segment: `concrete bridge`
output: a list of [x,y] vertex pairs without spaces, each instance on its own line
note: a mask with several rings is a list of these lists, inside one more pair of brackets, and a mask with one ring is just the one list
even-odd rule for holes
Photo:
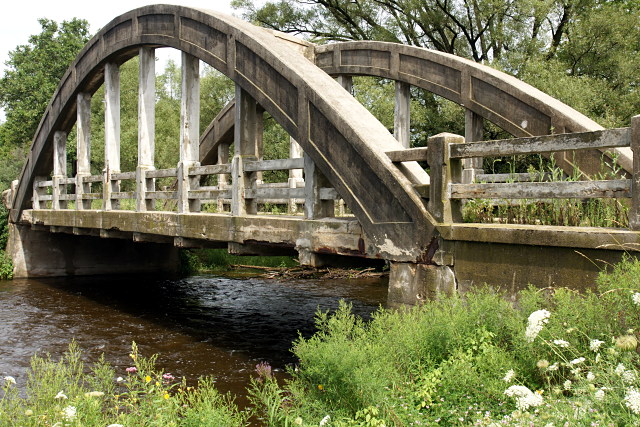
[[[597,270],[591,260],[614,261],[640,244],[639,168],[632,154],[640,144],[640,117],[634,117],[629,128],[606,130],[571,108],[506,74],[458,57],[421,48],[382,42],[354,42],[317,46],[286,35],[268,31],[218,12],[158,4],[134,10],[114,19],[88,43],[65,74],[39,125],[25,167],[9,194],[11,228],[10,245],[16,276],[74,275],[175,270],[178,248],[223,247],[234,253],[267,255],[296,250],[302,264],[318,266],[344,256],[384,259],[391,265],[389,300],[412,304],[437,292],[450,292],[483,282],[513,287],[530,283],[541,285],[589,283]],[[604,198],[624,198],[630,205],[628,229],[461,223],[461,206],[466,199],[503,199]],[[173,169],[156,169],[154,162],[155,94],[154,51],[160,46],[182,50],[182,96],[179,163]],[[603,156],[614,157],[622,168],[616,180],[600,181],[529,182],[529,177],[492,176],[481,171],[482,157],[553,152],[560,167],[592,174],[600,170]],[[430,138],[427,147],[410,149],[410,86],[424,88],[465,108],[465,135],[439,134]],[[139,55],[138,166],[134,171],[120,171],[120,64]],[[396,82],[395,126],[393,135],[350,95],[354,75],[378,76]],[[200,136],[199,63],[203,61],[236,82],[235,98]],[[271,115],[292,138],[289,159],[263,160],[262,133],[264,111]],[[105,141],[90,141],[91,97],[103,84],[105,89]],[[517,138],[502,141],[482,141],[483,120],[489,120]],[[66,142],[74,124],[77,136],[75,176],[67,176]],[[104,171],[91,175],[90,144],[104,144]],[[289,170],[288,182],[263,184],[262,171]],[[265,202],[288,205],[288,215],[269,215],[259,210]],[[158,181],[164,178],[176,182],[172,188],[160,188]],[[429,175],[417,161],[429,164]],[[203,185],[211,175],[216,185]]]

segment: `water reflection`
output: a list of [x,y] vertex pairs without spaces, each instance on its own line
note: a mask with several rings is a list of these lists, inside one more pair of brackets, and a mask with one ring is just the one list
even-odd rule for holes
[[94,360],[102,353],[123,375],[130,362],[128,356],[132,340],[137,342],[144,355],[159,353],[158,364],[166,370],[192,381],[202,375],[215,375],[219,389],[241,394],[256,363],[266,360],[279,370],[295,360],[289,349],[298,332],[305,336],[313,334],[313,315],[317,309],[335,309],[341,297],[352,303],[356,313],[366,316],[386,300],[387,287],[384,281],[373,279],[285,282],[255,278],[236,278],[209,276],[198,276],[179,280],[153,279],[142,277],[102,277],[35,280],[17,280],[0,283],[0,374],[13,376],[24,386],[29,359],[35,353],[49,352],[56,358],[65,351],[71,339],[76,339],[85,351],[88,360]]

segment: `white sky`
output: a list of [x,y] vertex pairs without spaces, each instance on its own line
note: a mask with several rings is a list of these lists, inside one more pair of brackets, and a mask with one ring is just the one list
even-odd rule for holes
[[[90,33],[94,34],[114,18],[128,11],[145,5],[161,3],[167,3],[211,9],[230,14],[234,13],[230,6],[231,0],[197,0],[175,1],[115,0],[89,1],[84,0],[8,0],[3,2],[0,18],[0,75],[4,75],[5,65],[9,52],[13,50],[19,45],[28,43],[28,36],[42,32],[38,22],[38,18],[48,18],[59,23],[65,20],[70,20],[75,17],[88,20],[90,27]],[[0,121],[4,121],[4,114],[0,109]],[[168,49],[163,49],[158,51],[160,55]]]

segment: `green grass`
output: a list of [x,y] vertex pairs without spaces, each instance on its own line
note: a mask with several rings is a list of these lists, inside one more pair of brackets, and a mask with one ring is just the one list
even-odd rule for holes
[[186,251],[185,257],[187,262],[191,265],[190,271],[195,272],[213,272],[228,271],[231,265],[245,265],[269,267],[295,267],[299,265],[294,257],[286,256],[242,256],[229,254],[226,249],[197,249]]

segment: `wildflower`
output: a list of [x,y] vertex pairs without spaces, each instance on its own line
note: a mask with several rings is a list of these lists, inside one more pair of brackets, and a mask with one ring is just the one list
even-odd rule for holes
[[145,382],[149,383],[151,380],[151,378],[148,374],[145,378]]
[[599,388],[594,394],[595,399],[600,401],[604,399],[605,393],[605,389],[603,388]]
[[269,364],[265,362],[262,362],[256,365],[256,372],[260,378],[263,378],[268,379],[272,378],[272,368]]
[[163,377],[163,379],[167,381],[171,381],[175,379],[175,377],[169,373],[164,373],[162,377]]
[[303,421],[301,417],[297,417],[294,421],[294,424],[297,425],[302,425],[303,423]]
[[170,398],[170,396],[166,391],[163,396],[164,399],[166,400]]
[[625,364],[619,363],[616,368],[614,372],[619,375],[622,375],[625,371],[626,369],[624,365]]
[[585,361],[585,358],[583,357],[579,357],[569,362],[570,365],[574,365],[579,364]]
[[57,393],[57,395],[53,398],[56,399],[67,399],[67,397],[64,393],[63,390],[62,390]]
[[319,426],[320,427],[321,427],[327,424],[330,420],[330,417],[331,416],[327,415],[320,421]]
[[137,368],[135,366],[133,367],[126,368],[126,372],[129,373],[135,373],[137,372]]
[[66,407],[65,407],[62,412],[64,418],[69,421],[73,420],[76,416],[77,411],[75,407],[70,405]]
[[116,382],[120,382],[124,381],[124,378],[122,377],[117,377],[116,380]]
[[319,384],[318,387],[318,388],[321,392],[324,388],[322,384]]
[[528,320],[528,324],[525,333],[526,340],[529,342],[533,342],[534,340],[547,322],[550,316],[550,312],[546,310],[537,310],[530,314]]
[[31,416],[33,415],[33,411],[29,409],[28,408],[25,412],[25,416]]
[[507,372],[504,377],[503,380],[508,383],[512,380],[515,375],[515,373],[513,369],[512,369],[508,371]]
[[638,342],[635,336],[631,335],[624,335],[616,338],[615,343],[616,347],[622,350],[626,350],[628,351],[637,349]]
[[12,384],[16,384],[16,381],[14,377],[10,376],[5,376],[4,379],[7,383],[11,385]]
[[569,342],[559,339],[557,339],[552,342],[559,347],[563,348],[567,348],[569,346]]
[[587,373],[586,379],[591,382],[595,380],[595,375],[591,371]]
[[590,350],[594,352],[598,352],[600,347],[600,346],[605,342],[597,339],[594,339],[590,341]]
[[549,367],[549,363],[547,360],[543,359],[544,360],[539,360],[536,364],[536,366],[540,369],[545,369]]
[[640,393],[637,389],[633,387],[629,387],[626,394],[624,398],[625,404],[634,414],[640,414]]
[[563,384],[563,388],[566,390],[568,390],[570,389],[572,384],[571,380],[566,380]]
[[104,392],[96,391],[93,391],[83,394],[87,397],[100,397],[104,395]]
[[525,386],[516,385],[512,385],[503,393],[508,396],[515,397],[516,401],[516,408],[522,411],[526,411],[530,407],[535,407],[539,406],[543,403],[544,399],[541,395],[533,392]]
[[640,293],[635,292],[632,296],[633,303],[640,306]]
[[633,383],[636,379],[636,375],[635,371],[630,370],[626,370],[622,375],[622,379],[624,383],[629,384]]
[[556,363],[555,363],[551,365],[546,369],[549,371],[557,371],[559,369],[559,365]]

